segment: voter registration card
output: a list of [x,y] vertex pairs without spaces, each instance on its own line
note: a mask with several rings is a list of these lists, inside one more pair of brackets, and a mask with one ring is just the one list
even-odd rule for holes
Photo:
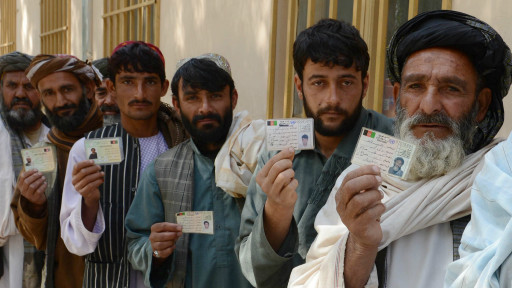
[[56,170],[56,154],[53,146],[43,146],[43,147],[24,149],[21,150],[23,164],[25,171],[36,169],[40,172],[51,172]]
[[278,150],[282,150],[288,147],[292,147],[297,150],[314,149],[314,123],[312,118],[291,118],[289,119],[270,119],[266,121],[266,146],[268,151]]
[[84,145],[86,154],[88,159],[94,160],[95,164],[103,165],[110,164],[118,164],[124,160],[124,156],[123,151],[122,142],[120,137],[114,137],[110,138],[99,138],[85,139]]
[[185,233],[214,234],[213,227],[214,227],[213,216],[213,211],[186,211],[182,212],[176,213],[177,224],[182,225],[182,232]]
[[352,163],[360,165],[366,165],[373,164],[379,167],[382,173],[386,173],[389,175],[403,179],[407,179],[409,171],[411,160],[416,150],[416,145],[406,142],[389,135],[367,128],[363,127],[356,147],[352,157]]

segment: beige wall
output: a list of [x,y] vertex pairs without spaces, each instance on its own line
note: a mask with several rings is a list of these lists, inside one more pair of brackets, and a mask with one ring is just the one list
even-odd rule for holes
[[17,25],[16,50],[32,55],[40,54],[41,49],[40,32],[41,34],[40,26],[41,22],[40,11],[40,0],[17,0]]
[[[510,29],[512,13],[512,1],[508,0],[490,0],[486,1],[476,0],[453,0],[452,5],[453,10],[460,11],[475,16],[491,25],[502,37],[509,47],[512,45],[512,29]],[[510,94],[504,98],[505,114],[505,122],[498,135],[498,136],[507,137],[512,130],[512,93],[508,93]]]
[[[237,110],[248,110],[254,118],[264,118],[266,113],[266,99],[270,32],[271,24],[271,0],[236,0],[194,0],[192,1],[161,1],[160,47],[166,59],[166,71],[169,81],[174,74],[176,62],[183,58],[196,56],[204,53],[211,52],[220,54],[227,58],[231,65],[232,73],[239,95]],[[171,100],[167,95],[165,101]]]

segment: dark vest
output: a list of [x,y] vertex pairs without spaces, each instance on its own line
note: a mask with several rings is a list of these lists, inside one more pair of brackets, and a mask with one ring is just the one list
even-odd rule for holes
[[128,287],[130,278],[130,265],[127,258],[127,250],[124,220],[135,194],[138,185],[141,161],[140,146],[137,139],[131,136],[117,123],[91,132],[86,135],[86,139],[95,138],[122,137],[124,160],[118,165],[102,165],[102,170],[105,174],[104,183],[100,187],[100,205],[104,214],[105,230],[94,252],[86,256],[86,263],[83,287]]

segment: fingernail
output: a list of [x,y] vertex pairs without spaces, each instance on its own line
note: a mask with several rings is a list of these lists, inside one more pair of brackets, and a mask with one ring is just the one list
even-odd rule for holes
[[380,172],[380,170],[378,166],[374,166],[372,167],[374,172]]
[[376,176],[377,181],[380,183],[382,182],[382,180],[381,176]]
[[45,176],[42,176],[43,181],[47,180],[46,179]]
[[292,153],[295,151],[293,147],[288,147],[288,150]]

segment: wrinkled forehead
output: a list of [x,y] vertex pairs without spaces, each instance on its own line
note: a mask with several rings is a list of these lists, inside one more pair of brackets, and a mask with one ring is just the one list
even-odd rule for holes
[[0,79],[4,82],[11,81],[19,83],[20,82],[24,84],[29,82],[29,80],[26,76],[24,72],[25,71],[12,71],[8,72],[5,72],[2,74]]

